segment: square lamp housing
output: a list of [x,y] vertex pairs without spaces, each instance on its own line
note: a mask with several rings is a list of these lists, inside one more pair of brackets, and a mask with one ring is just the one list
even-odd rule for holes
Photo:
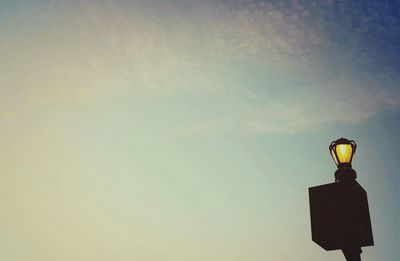
[[354,182],[346,183],[337,182],[309,188],[309,198],[312,236],[313,241],[326,250],[337,250],[349,247],[356,247],[371,246],[374,244],[371,225],[367,196],[366,191],[355,181]]

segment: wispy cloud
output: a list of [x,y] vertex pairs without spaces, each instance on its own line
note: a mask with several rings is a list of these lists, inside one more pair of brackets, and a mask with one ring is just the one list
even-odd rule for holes
[[98,102],[119,95],[150,95],[211,100],[213,108],[203,108],[200,103],[193,113],[190,108],[182,108],[193,114],[194,121],[177,129],[205,131],[233,129],[265,133],[283,133],[316,130],[333,123],[358,123],[387,110],[399,110],[398,75],[395,67],[398,26],[389,4],[377,3],[318,1],[296,1],[275,3],[259,1],[205,1],[195,3],[174,1],[148,1],[129,3],[121,1],[87,1],[83,3],[58,1],[43,1],[40,7],[22,6],[5,20],[1,43],[0,81],[2,117],[54,103],[76,104]]

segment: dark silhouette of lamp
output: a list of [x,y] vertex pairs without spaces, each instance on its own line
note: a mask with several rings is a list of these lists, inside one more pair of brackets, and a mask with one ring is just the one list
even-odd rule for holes
[[357,175],[352,166],[352,162],[357,146],[355,141],[341,138],[332,142],[328,148],[337,167],[335,174],[335,182],[327,184],[309,188],[310,216],[311,220],[312,240],[326,250],[342,250],[345,256],[347,261],[361,261],[361,247],[374,245],[367,197],[367,195],[365,191],[356,180]]

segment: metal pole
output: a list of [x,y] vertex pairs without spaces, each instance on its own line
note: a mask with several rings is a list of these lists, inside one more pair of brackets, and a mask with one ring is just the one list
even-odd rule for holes
[[360,247],[350,247],[352,248],[348,248],[342,249],[342,251],[347,261],[361,261],[361,255],[362,251]]

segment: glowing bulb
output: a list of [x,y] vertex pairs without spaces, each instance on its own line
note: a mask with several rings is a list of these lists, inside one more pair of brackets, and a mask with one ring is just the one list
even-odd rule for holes
[[336,147],[336,151],[338,158],[338,162],[343,163],[350,163],[351,161],[352,154],[353,150],[351,144],[338,144]]
[[349,140],[344,138],[340,138],[339,140],[333,141],[329,147],[330,152],[333,159],[338,168],[346,168],[350,167],[351,169],[351,164],[353,156],[356,150],[356,144],[353,140]]

